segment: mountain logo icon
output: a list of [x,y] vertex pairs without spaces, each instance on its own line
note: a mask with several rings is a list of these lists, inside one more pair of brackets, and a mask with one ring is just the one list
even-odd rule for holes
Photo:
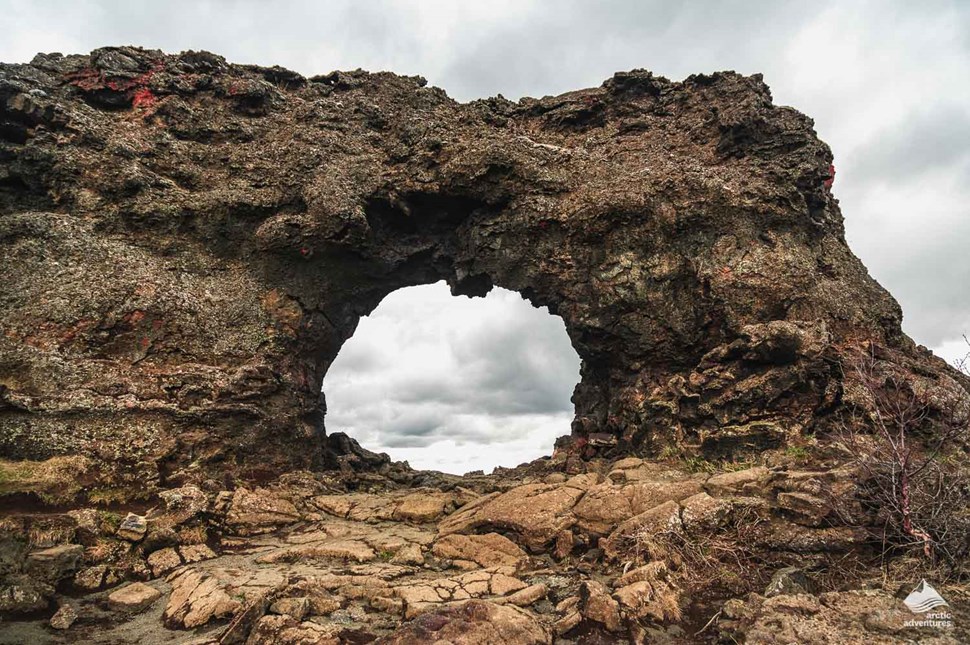
[[948,606],[947,602],[924,578],[917,587],[907,596],[903,602],[913,613],[923,613],[940,606]]

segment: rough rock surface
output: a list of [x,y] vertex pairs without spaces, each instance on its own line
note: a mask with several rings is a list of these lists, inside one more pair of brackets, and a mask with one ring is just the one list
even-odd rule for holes
[[415,643],[438,643],[460,645],[487,645],[493,643],[504,643],[510,645],[544,645],[552,642],[550,634],[545,630],[528,614],[514,607],[502,606],[480,601],[470,601],[457,607],[443,609],[423,616],[381,641],[387,645],[407,645]]
[[161,593],[153,587],[138,582],[125,586],[111,593],[108,597],[108,604],[113,609],[124,612],[136,613],[146,609],[161,597]]
[[752,453],[826,427],[843,403],[842,359],[875,343],[880,361],[943,402],[966,401],[965,381],[902,334],[899,308],[847,248],[838,203],[829,190],[831,151],[817,139],[809,117],[775,104],[760,77],[717,72],[673,82],[642,70],[617,74],[597,88],[514,103],[498,97],[460,105],[419,78],[356,71],[305,78],[282,68],[233,65],[209,52],[164,53],[126,47],[98,49],[89,55],[40,54],[29,64],[0,67],[0,455],[45,466],[52,479],[11,479],[9,489],[66,494],[50,458],[87,460],[80,474],[111,498],[125,499],[227,472],[253,481],[299,467],[377,467],[386,460],[335,434],[325,440],[322,377],[360,319],[395,289],[444,279],[459,294],[480,295],[498,284],[561,316],[582,362],[571,448],[580,454],[660,451],[673,436],[694,442],[709,457]]
[[[330,474],[293,473],[249,491],[192,492],[193,507],[213,509],[202,516],[163,500],[158,508],[131,510],[146,519],[147,538],[133,543],[120,527],[125,514],[91,508],[6,515],[9,534],[0,533],[0,559],[10,571],[0,577],[0,643],[36,642],[229,644],[462,643],[612,643],[967,642],[970,601],[963,584],[939,584],[955,627],[912,627],[905,622],[918,619],[894,595],[911,579],[887,580],[883,568],[870,566],[881,546],[856,537],[857,526],[819,526],[790,511],[786,496],[814,481],[854,485],[847,469],[805,470],[779,464],[715,473],[689,472],[689,462],[591,459],[584,474],[567,477],[573,459],[561,455],[494,475],[462,479],[419,474],[420,485],[408,486],[371,473],[342,479]],[[147,540],[162,525],[173,534],[171,546],[158,547]],[[536,514],[535,495],[556,501],[554,515]],[[277,508],[286,499],[285,523],[267,523],[266,508]],[[441,513],[399,514],[404,499],[412,509],[441,509]],[[22,573],[39,560],[61,564],[32,569],[38,578]],[[555,517],[556,539],[546,540],[548,517]],[[603,506],[592,522],[590,499]],[[81,552],[83,569],[69,576]],[[457,490],[455,479],[475,489]],[[876,521],[864,513],[853,522]]]
[[69,603],[64,603],[59,608],[51,618],[49,622],[51,628],[59,630],[65,630],[70,628],[78,618],[77,610]]

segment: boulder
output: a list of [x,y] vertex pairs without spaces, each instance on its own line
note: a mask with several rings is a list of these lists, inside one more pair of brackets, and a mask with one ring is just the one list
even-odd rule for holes
[[177,550],[183,561],[188,564],[210,559],[217,557],[215,552],[204,544],[192,544],[190,545],[180,546]]
[[163,490],[159,494],[165,506],[165,515],[169,517],[173,524],[180,524],[197,517],[208,509],[208,497],[201,489],[193,485],[187,485],[179,488]]
[[512,593],[499,600],[521,607],[526,607],[531,605],[546,597],[549,591],[547,585],[540,583],[536,583]]
[[300,520],[300,514],[292,502],[268,489],[258,488],[252,491],[245,488],[239,488],[233,493],[225,521],[228,531],[238,535],[253,535],[273,531],[282,526],[292,524]]
[[481,535],[466,535],[456,534],[444,535],[437,540],[432,548],[432,553],[441,558],[465,560],[477,563],[480,567],[505,566],[518,567],[526,561],[528,556],[519,546],[504,536],[494,532]]
[[301,622],[289,615],[264,615],[256,622],[246,641],[246,645],[341,645],[353,641],[343,638],[342,633],[344,629],[341,625],[329,624],[323,625],[309,621]]
[[635,515],[642,513],[668,501],[678,501],[695,494],[701,491],[701,481],[684,478],[671,481],[640,481],[624,485],[618,485],[608,482],[592,486],[572,510],[577,519],[576,525],[578,529],[596,536],[606,535],[615,529],[617,525]]
[[104,586],[108,569],[107,565],[101,564],[84,568],[77,572],[73,580],[73,585],[77,588],[83,591],[96,591]]
[[434,492],[420,492],[407,495],[398,500],[392,514],[392,519],[421,523],[432,522],[444,515],[449,507],[453,508],[454,496],[448,493]]
[[659,622],[669,620],[678,620],[681,616],[681,594],[671,577],[665,563],[661,561],[654,561],[627,573],[616,581],[616,589],[612,597],[619,603],[623,616],[634,620],[649,619]]
[[172,586],[172,591],[162,617],[164,624],[171,629],[189,629],[204,625],[214,618],[231,617],[243,607],[240,601],[228,595],[218,579],[206,573],[187,567],[171,575],[169,580]]
[[518,607],[507,605],[498,605],[485,601],[471,600],[461,604],[425,613],[381,640],[381,645],[412,645],[416,643],[459,645],[546,645],[552,642],[550,633],[531,615]]
[[679,504],[674,501],[669,501],[633,517],[620,524],[608,537],[600,541],[600,545],[607,557],[614,559],[622,557],[624,554],[636,549],[638,544],[646,542],[651,536],[663,534],[672,531],[679,531],[682,527]]
[[447,517],[439,523],[439,534],[443,536],[455,533],[472,533],[477,527],[485,525],[502,528],[516,533],[524,546],[536,552],[553,540],[560,531],[567,529],[576,522],[571,510],[576,503],[584,494],[586,490],[567,482],[560,485],[538,484],[528,484],[514,488],[507,492],[482,498],[466,505]]
[[593,581],[584,581],[579,588],[579,595],[578,610],[582,617],[600,624],[607,630],[611,632],[618,632],[621,628],[621,617],[619,609],[619,604],[610,594],[603,584]]
[[149,555],[147,559],[148,566],[151,568],[152,575],[156,577],[181,565],[182,561],[179,555],[174,548],[166,548],[154,552]]
[[8,577],[0,583],[0,613],[14,615],[34,612],[47,608],[54,594],[54,587],[40,580],[24,575],[13,575]]
[[140,582],[136,582],[120,588],[108,595],[108,606],[114,610],[127,613],[138,613],[145,610],[161,597],[162,593],[153,587]]
[[64,603],[59,608],[55,614],[50,618],[49,623],[50,627],[57,630],[65,630],[70,628],[78,618],[78,613],[72,604]]
[[290,616],[298,621],[302,621],[311,611],[311,602],[309,597],[304,596],[298,597],[281,598],[272,603],[268,608],[271,613]]
[[121,523],[116,531],[116,535],[121,538],[133,542],[140,542],[145,536],[148,529],[147,519],[143,516],[132,513],[128,513]]
[[51,584],[55,584],[61,580],[72,575],[79,569],[84,551],[84,546],[73,544],[66,544],[31,552],[27,557],[24,568],[25,574]]

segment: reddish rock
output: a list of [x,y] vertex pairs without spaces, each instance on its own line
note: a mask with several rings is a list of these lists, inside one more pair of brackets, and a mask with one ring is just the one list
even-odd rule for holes
[[457,559],[475,562],[482,567],[501,566],[508,566],[517,567],[527,560],[527,554],[517,545],[506,537],[496,533],[488,533],[481,535],[462,535],[456,534],[443,536],[435,542],[432,551],[436,556],[449,559]]
[[240,487],[233,493],[225,521],[230,530],[239,535],[251,535],[268,532],[285,525],[299,521],[301,515],[292,502],[267,489],[258,488],[252,491]]

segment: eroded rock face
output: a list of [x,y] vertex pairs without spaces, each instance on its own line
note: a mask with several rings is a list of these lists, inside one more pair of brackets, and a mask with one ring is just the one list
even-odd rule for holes
[[839,205],[826,186],[833,155],[816,137],[810,119],[790,108],[774,106],[762,78],[721,72],[672,82],[643,71],[618,74],[597,88],[515,103],[499,98],[459,104],[418,78],[356,72],[306,78],[283,69],[233,65],[205,51],[171,55],[131,48],[107,48],[82,56],[39,55],[28,65],[0,65],[0,454],[20,460],[73,454],[94,459],[99,477],[127,496],[149,494],[158,480],[177,484],[227,472],[255,479],[292,468],[381,465],[383,459],[346,441],[324,441],[322,378],[360,319],[395,289],[445,279],[456,294],[482,295],[494,285],[512,289],[561,316],[582,364],[571,448],[581,453],[659,450],[670,436],[693,437],[712,456],[755,451],[824,425],[842,403],[841,359],[872,341],[881,347],[879,359],[941,400],[967,400],[957,375],[901,334],[899,308],[846,247]]

